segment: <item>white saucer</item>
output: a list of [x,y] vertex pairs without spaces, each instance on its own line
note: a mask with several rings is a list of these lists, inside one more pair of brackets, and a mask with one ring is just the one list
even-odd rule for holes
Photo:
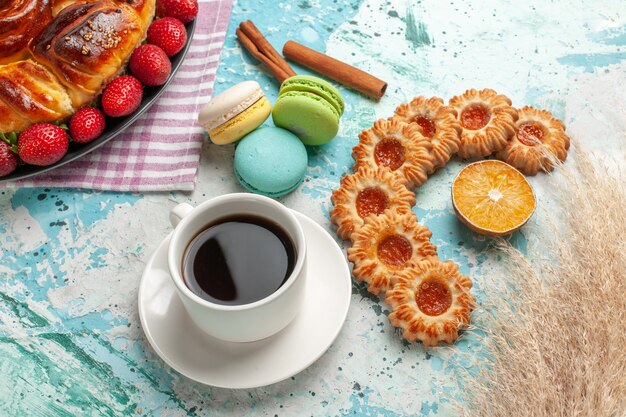
[[141,324],[149,342],[161,359],[178,372],[200,383],[223,388],[252,388],[272,384],[290,377],[310,366],[328,349],[339,333],[347,315],[351,297],[351,278],[345,257],[334,239],[319,225],[304,215],[294,211],[304,230],[308,246],[306,295],[304,305],[292,323],[276,335],[260,341],[247,343],[226,342],[207,335],[201,331],[192,323],[177,294],[168,272],[167,252],[170,236],[162,242],[149,261],[143,274],[139,288],[138,305]]

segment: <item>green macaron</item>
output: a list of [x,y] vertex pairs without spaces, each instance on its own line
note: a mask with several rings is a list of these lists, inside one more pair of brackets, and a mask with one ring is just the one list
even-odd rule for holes
[[298,136],[305,145],[321,145],[327,143],[336,136],[339,128],[339,121],[344,109],[344,100],[338,91],[329,83],[319,78],[305,75],[298,75],[286,79],[281,86],[278,99],[272,112],[273,121],[276,126],[289,130]]

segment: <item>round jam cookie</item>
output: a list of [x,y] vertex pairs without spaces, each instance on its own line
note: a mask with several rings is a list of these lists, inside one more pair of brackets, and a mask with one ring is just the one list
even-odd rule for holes
[[460,274],[458,270],[458,265],[451,261],[442,262],[438,261],[430,261],[422,263],[399,274],[397,278],[398,282],[393,288],[386,293],[386,301],[394,310],[388,315],[392,325],[403,329],[403,336],[407,341],[412,342],[419,340],[426,346],[435,346],[441,341],[452,344],[458,337],[458,331],[468,327],[470,320],[470,314],[475,304],[475,298],[469,293],[473,283],[469,278]]
[[268,117],[271,111],[271,105],[265,97],[260,85],[255,81],[244,81],[229,88],[211,99],[201,110],[198,117],[199,123],[207,132],[212,142],[221,145],[235,142],[261,125]]
[[552,170],[557,160],[562,162],[566,159],[571,139],[566,135],[564,123],[553,117],[549,111],[536,109],[527,105],[518,111],[519,118],[515,125],[515,133],[504,149],[495,154],[497,158],[508,163],[527,175],[534,175],[540,170],[548,172]]
[[308,162],[306,149],[298,137],[286,130],[274,127],[264,127],[256,130],[244,137],[239,143],[236,149],[234,159],[234,171],[237,179],[243,187],[252,192],[270,197],[279,197],[294,191],[304,179]]
[[352,174],[345,175],[342,179],[339,188],[332,193],[331,200],[334,206],[330,213],[331,221],[338,226],[337,234],[343,239],[349,239],[354,231],[358,231],[364,223],[364,218],[381,215],[387,209],[392,209],[399,213],[411,213],[411,208],[415,203],[415,194],[404,186],[391,171],[385,168],[374,168],[364,167]]
[[450,160],[451,156],[458,152],[460,144],[460,134],[462,130],[460,124],[456,118],[456,113],[451,107],[445,106],[443,100],[437,97],[426,98],[422,96],[417,96],[411,102],[402,104],[396,108],[395,113],[391,120],[395,120],[411,124],[415,124],[420,127],[422,135],[428,139],[432,143],[433,170],[442,167]]
[[515,123],[518,118],[517,110],[511,107],[511,99],[490,89],[477,90],[470,89],[461,95],[450,99],[449,106],[454,109],[462,129],[460,146],[458,155],[463,158],[484,157],[503,149],[515,131]]
[[355,161],[354,171],[364,167],[374,168],[379,167],[385,167],[393,171],[404,184],[410,188],[421,185],[426,181],[428,173],[433,170],[433,161],[431,153],[432,143],[420,133],[420,128],[415,124],[409,124],[393,120],[381,120],[375,122],[372,128],[363,131],[359,136],[360,142],[353,150],[352,155]]
[[305,145],[321,145],[327,143],[336,136],[339,128],[339,122],[344,110],[344,101],[339,92],[329,83],[319,78],[305,75],[297,75],[287,79],[282,83],[276,103],[272,112],[272,117],[275,125],[286,129],[297,135]]
[[429,240],[432,234],[428,228],[419,224],[414,213],[400,214],[393,210],[386,210],[381,216],[368,216],[360,230],[352,234],[353,246],[347,250],[348,258],[354,264],[353,273],[357,281],[368,283],[368,291],[377,295],[392,288],[397,280],[397,274],[424,261],[437,259],[437,248]]

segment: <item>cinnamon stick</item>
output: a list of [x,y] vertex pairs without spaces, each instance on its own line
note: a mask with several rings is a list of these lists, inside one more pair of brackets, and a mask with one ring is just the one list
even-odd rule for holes
[[241,22],[236,32],[236,34],[243,46],[256,58],[268,67],[272,73],[281,83],[288,77],[297,75],[284,59],[272,46],[254,24],[251,20]]
[[385,93],[387,86],[386,82],[366,72],[296,42],[291,40],[286,42],[283,48],[283,55],[288,59],[323,75],[372,98],[379,100]]
[[253,43],[251,39],[246,36],[244,32],[237,28],[236,30],[236,34],[242,45],[247,49],[250,54],[258,60],[262,62],[271,72],[276,79],[281,83],[286,79],[290,77],[287,73],[266,56],[259,51],[257,46]]
[[273,47],[254,24],[251,20],[246,20],[248,21],[241,22],[239,27],[255,44],[262,53],[267,56],[279,66],[284,71],[291,76],[297,75],[284,59]]

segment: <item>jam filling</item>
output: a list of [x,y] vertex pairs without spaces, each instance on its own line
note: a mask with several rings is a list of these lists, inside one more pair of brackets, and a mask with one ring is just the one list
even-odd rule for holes
[[436,132],[436,127],[434,121],[426,116],[421,115],[414,117],[413,122],[417,124],[422,128],[422,135],[428,138],[432,138]]
[[378,165],[386,166],[392,170],[395,170],[402,166],[405,161],[406,150],[400,141],[390,138],[384,138],[375,146],[374,153],[375,160]]
[[402,236],[398,235],[389,235],[379,242],[377,249],[377,255],[380,260],[387,265],[393,267],[403,267],[411,258],[413,249],[409,240]]
[[482,104],[478,103],[474,103],[469,105],[463,109],[460,116],[460,120],[461,124],[465,129],[472,130],[478,130],[482,128],[488,124],[490,120],[491,116],[490,110]]
[[359,216],[364,219],[367,216],[371,214],[378,215],[382,214],[385,209],[389,207],[389,200],[385,191],[378,187],[370,187],[364,189],[358,193],[356,200],[356,209]]
[[450,290],[446,284],[436,279],[427,279],[421,283],[416,294],[416,303],[421,312],[429,316],[437,316],[446,312],[452,303],[452,298]]
[[517,137],[518,141],[527,146],[532,146],[537,145],[541,143],[544,137],[544,131],[542,126],[536,123],[530,122],[526,123],[523,123],[519,128],[517,132]]

